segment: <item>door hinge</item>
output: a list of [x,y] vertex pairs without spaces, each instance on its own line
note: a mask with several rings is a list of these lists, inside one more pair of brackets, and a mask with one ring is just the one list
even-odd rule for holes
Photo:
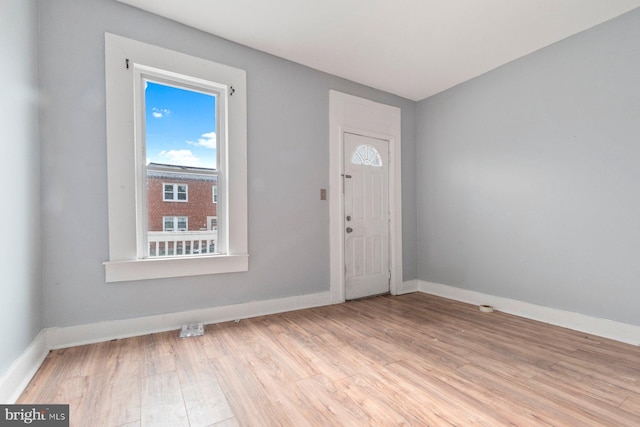
[[127,59],[129,58],[125,59],[125,63],[126,69],[129,69],[129,59]]

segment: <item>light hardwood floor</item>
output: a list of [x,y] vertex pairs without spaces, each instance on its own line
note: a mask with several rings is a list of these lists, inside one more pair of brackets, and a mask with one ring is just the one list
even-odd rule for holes
[[640,426],[640,348],[502,313],[481,313],[477,307],[419,293],[396,297],[384,296],[342,304],[207,326],[204,337],[180,339],[176,331],[52,351],[17,403],[70,403],[71,426],[332,426],[403,425],[426,426],[510,425],[527,426]]

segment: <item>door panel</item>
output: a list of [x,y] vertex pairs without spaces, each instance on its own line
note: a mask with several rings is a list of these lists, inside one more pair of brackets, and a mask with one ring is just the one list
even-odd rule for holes
[[388,197],[388,141],[353,134],[344,133],[344,177],[345,273],[345,286],[346,300],[389,292],[389,220]]

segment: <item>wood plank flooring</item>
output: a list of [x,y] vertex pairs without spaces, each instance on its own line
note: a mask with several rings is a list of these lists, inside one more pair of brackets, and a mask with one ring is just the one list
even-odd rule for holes
[[425,426],[640,426],[640,347],[633,346],[501,313],[481,313],[477,307],[419,293],[395,297],[385,296],[341,304],[207,326],[204,337],[179,339],[177,331],[52,351],[17,403],[70,403],[71,426],[397,426],[402,425]]

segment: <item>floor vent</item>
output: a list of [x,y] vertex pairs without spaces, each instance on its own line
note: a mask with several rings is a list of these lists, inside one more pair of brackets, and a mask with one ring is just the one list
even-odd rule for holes
[[204,335],[204,323],[194,323],[182,325],[180,334],[180,338],[184,338],[200,336]]

